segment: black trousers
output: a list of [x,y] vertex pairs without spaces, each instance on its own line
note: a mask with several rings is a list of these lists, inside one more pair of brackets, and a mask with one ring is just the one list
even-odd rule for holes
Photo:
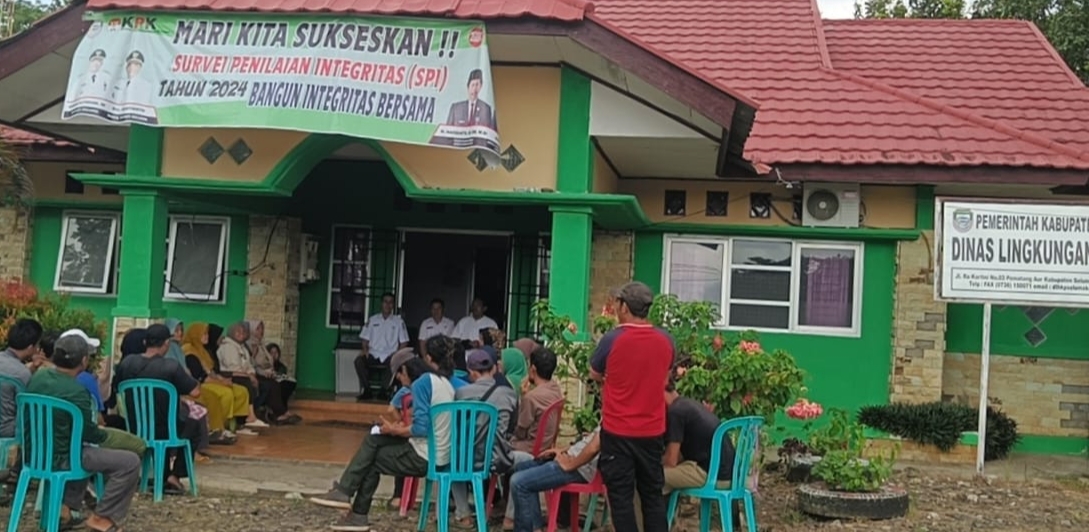
[[633,500],[637,491],[641,501],[644,527],[643,532],[667,532],[666,501],[663,496],[664,474],[661,462],[664,451],[664,437],[637,438],[614,435],[602,429],[600,436],[599,470],[608,490],[608,498],[615,531],[638,531]]
[[363,356],[362,355],[355,358],[354,365],[359,383],[361,393],[370,395],[370,382],[369,377],[370,372],[378,369],[377,366],[383,365],[388,367],[388,363],[381,361],[374,357],[369,355]]

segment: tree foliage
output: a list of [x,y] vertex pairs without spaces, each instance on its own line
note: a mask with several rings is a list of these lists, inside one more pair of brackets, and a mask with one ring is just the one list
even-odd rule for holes
[[956,19],[968,18],[991,19],[1019,19],[1033,22],[1049,40],[1073,71],[1085,82],[1089,82],[1089,0],[861,0],[857,0],[855,6],[855,18],[933,18]]

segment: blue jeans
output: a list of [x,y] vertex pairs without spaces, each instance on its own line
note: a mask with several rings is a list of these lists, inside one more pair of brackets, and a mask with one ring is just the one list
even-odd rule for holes
[[577,471],[565,472],[553,461],[542,464],[532,461],[519,463],[514,469],[514,473],[510,481],[511,497],[514,501],[514,532],[533,532],[544,527],[540,506],[539,494],[543,492],[573,483],[584,483],[588,482]]

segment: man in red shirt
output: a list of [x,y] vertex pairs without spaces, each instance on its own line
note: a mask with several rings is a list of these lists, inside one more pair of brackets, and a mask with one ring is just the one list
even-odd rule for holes
[[662,390],[668,380],[675,358],[674,342],[669,333],[650,324],[647,319],[654,296],[649,287],[641,282],[631,282],[612,292],[620,325],[602,337],[590,361],[592,378],[603,383],[599,470],[608,489],[609,503],[616,530],[639,531],[635,515],[634,498],[637,491],[640,498],[645,532],[667,532],[665,499],[661,496],[664,484],[662,461],[666,428],[666,402]]

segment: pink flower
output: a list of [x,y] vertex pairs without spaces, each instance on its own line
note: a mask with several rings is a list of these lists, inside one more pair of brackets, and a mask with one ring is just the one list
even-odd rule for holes
[[615,309],[610,305],[604,305],[602,308],[601,315],[608,317],[615,317],[616,315]]
[[748,394],[743,397],[742,401],[742,405],[747,406],[751,403],[755,396],[751,393]]
[[714,406],[710,403],[704,400],[703,404],[706,409],[710,412],[714,413]]
[[758,342],[748,341],[741,341],[738,345],[739,348],[743,353],[751,355],[757,354],[761,352],[761,347]]
[[794,419],[805,420],[810,420],[819,417],[823,414],[823,409],[820,404],[811,402],[804,398],[799,398],[795,404],[785,409],[788,416]]
[[687,367],[683,366],[681,366],[676,368],[675,373],[676,373],[676,377],[683,377],[687,371]]

